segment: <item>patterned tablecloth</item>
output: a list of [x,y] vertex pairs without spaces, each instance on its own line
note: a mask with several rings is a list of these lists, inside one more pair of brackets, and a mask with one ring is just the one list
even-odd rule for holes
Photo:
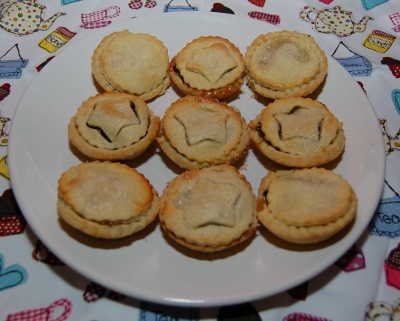
[[[209,319],[318,320],[400,320],[400,137],[400,40],[400,0],[234,0],[223,0],[216,2],[209,0],[96,0],[0,0],[0,237],[0,320],[14,321],[65,320],[190,320]],[[22,96],[31,82],[50,60],[80,39],[102,28],[135,17],[156,14],[167,14],[172,11],[197,11],[233,14],[275,25],[283,29],[295,30],[312,35],[328,55],[336,59],[361,85],[375,110],[381,126],[386,152],[386,171],[384,191],[374,216],[365,232],[341,259],[320,274],[295,288],[259,301],[232,306],[207,308],[167,307],[125,296],[95,283],[71,269],[53,254],[30,229],[14,198],[9,177],[7,158],[7,144],[14,113]]]

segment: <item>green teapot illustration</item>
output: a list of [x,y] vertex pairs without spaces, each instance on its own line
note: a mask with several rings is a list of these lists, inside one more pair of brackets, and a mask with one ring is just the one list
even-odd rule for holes
[[373,18],[365,16],[358,22],[355,21],[351,11],[347,11],[338,6],[331,8],[320,9],[310,6],[305,6],[300,13],[300,18],[312,25],[316,31],[328,34],[336,34],[337,36],[344,37],[349,36],[357,32],[363,32],[366,28],[367,22]]
[[19,36],[28,35],[36,31],[49,29],[55,20],[59,17],[67,13],[62,12],[58,12],[48,19],[44,20],[44,11],[46,7],[40,4],[36,3],[36,0],[9,0],[11,1],[4,2],[0,4],[0,28]]

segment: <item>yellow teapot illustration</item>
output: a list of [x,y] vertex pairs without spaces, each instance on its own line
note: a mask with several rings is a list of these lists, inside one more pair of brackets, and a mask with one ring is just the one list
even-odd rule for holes
[[366,28],[368,20],[374,19],[365,15],[357,24],[354,19],[351,11],[347,11],[338,6],[331,8],[318,9],[311,6],[305,6],[300,13],[300,18],[309,23],[319,32],[329,34],[335,34],[341,37],[345,37],[355,33],[356,32],[363,32]]
[[19,36],[27,35],[40,30],[47,30],[59,16],[67,14],[63,12],[58,12],[48,19],[44,20],[44,11],[46,7],[40,4],[36,3],[36,0],[9,0],[11,1],[4,2],[0,4],[0,28]]

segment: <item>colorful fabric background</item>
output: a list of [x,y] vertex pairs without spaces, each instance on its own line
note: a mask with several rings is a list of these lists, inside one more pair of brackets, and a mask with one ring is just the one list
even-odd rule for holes
[[[112,320],[229,320],[234,318],[290,321],[311,320],[359,321],[366,320],[400,320],[400,255],[397,250],[400,243],[400,42],[400,0],[223,0],[219,2],[208,0],[111,0],[107,1],[81,0],[0,0],[0,241],[0,320],[8,321],[71,320],[89,321]],[[194,10],[243,16],[273,24],[283,29],[296,30],[312,35],[328,55],[334,57],[360,83],[374,108],[386,143],[386,178],[382,199],[368,228],[353,247],[337,262],[322,273],[296,288],[260,301],[235,306],[208,309],[167,307],[132,299],[96,284],[72,270],[48,250],[27,224],[14,199],[9,179],[7,159],[8,135],[16,108],[27,87],[48,61],[87,35],[115,23],[135,17],[177,11],[190,11]]]

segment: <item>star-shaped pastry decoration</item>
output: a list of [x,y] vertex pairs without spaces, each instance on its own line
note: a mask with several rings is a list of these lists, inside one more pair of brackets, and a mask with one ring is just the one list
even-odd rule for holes
[[123,128],[127,126],[140,124],[140,121],[137,117],[131,106],[131,101],[127,98],[117,98],[119,99],[107,100],[99,101],[96,105],[92,114],[88,120],[87,124],[92,127],[101,129],[103,132],[111,142],[115,140],[117,136]]
[[215,43],[208,47],[200,49],[193,54],[193,58],[186,66],[188,70],[202,74],[206,78],[211,82],[215,83],[227,72],[235,68],[239,65],[231,55],[228,48],[224,44],[220,43]]
[[184,126],[186,133],[186,139],[189,145],[192,146],[206,140],[214,141],[219,143],[223,143],[227,141],[226,122],[228,117],[227,113],[211,111],[205,107],[198,106],[194,106],[191,108],[179,111],[175,114],[175,118]]
[[288,114],[282,113],[274,116],[280,126],[280,129],[282,140],[289,140],[295,138],[303,138],[315,141],[318,141],[320,138],[320,127],[323,120],[325,116],[318,110],[296,107],[292,112]]
[[200,178],[191,189],[187,192],[178,196],[179,201],[175,202],[179,208],[183,211],[183,216],[186,226],[190,228],[197,228],[213,224],[216,225],[231,227],[235,226],[235,204],[240,195],[240,188],[228,183],[215,182],[206,178]]

